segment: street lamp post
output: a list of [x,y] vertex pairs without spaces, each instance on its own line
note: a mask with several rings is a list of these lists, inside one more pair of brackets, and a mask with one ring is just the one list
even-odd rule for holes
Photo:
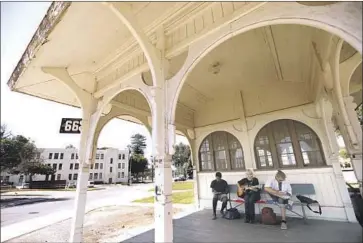
[[132,165],[131,156],[131,150],[129,146],[128,145],[129,155],[129,159],[128,157],[129,165],[128,180],[128,185],[130,186],[132,185],[131,170]]
[[152,161],[151,166],[152,166],[151,170],[152,184],[154,181],[154,158],[155,157],[151,156],[151,163]]

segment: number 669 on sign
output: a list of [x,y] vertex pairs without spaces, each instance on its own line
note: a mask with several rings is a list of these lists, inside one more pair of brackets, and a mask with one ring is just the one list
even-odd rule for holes
[[62,118],[60,129],[60,133],[64,133],[77,134],[81,133],[82,119],[78,118]]

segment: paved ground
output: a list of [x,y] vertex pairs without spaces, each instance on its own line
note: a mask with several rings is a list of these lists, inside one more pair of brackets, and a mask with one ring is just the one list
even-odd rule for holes
[[[69,198],[69,200],[63,201],[46,202],[1,209],[1,242],[9,240],[45,227],[65,220],[71,217],[74,211],[74,200],[75,192],[56,192],[54,193],[50,193],[52,197],[63,198]],[[131,187],[118,185],[116,186],[109,186],[106,190],[90,191],[87,194],[87,199],[86,212],[101,207],[113,205],[128,205],[134,200],[153,195],[153,193],[147,191],[152,187],[149,185],[142,184],[140,185],[134,185]]]
[[[174,221],[174,242],[362,242],[362,227],[358,224],[338,222],[314,220],[308,220],[307,224],[303,224],[303,220],[295,218],[288,220],[289,229],[285,231],[281,231],[278,225],[274,226],[270,226],[258,224],[244,224],[243,219],[235,220],[228,220],[220,218],[216,220],[211,220],[211,210],[204,210]],[[153,242],[154,238],[154,231],[151,230],[123,242],[129,243],[134,242]]]
[[[113,206],[100,208],[90,212],[86,215],[83,233],[83,242],[118,242],[121,235],[129,235],[133,229],[147,226],[153,224],[154,217],[153,216],[154,210],[152,206],[148,205],[149,206]],[[69,232],[71,221],[70,219],[57,223],[23,236],[7,241],[5,243],[24,242],[67,242],[69,239]],[[178,208],[174,208],[174,214],[182,211],[184,209]]]
[[[44,196],[28,196],[25,198],[36,198],[34,201],[38,200],[38,202],[43,201],[42,203],[31,204],[14,207],[2,208],[1,211],[1,227],[27,220],[51,214],[58,210],[73,211],[74,203],[75,191],[61,191],[57,192],[47,191],[36,191],[34,192],[23,192],[29,195],[33,194],[36,195],[42,194]],[[152,195],[152,193],[146,191],[153,186],[141,184],[139,185],[135,185],[131,187],[118,185],[116,186],[108,186],[105,190],[87,191],[87,206],[91,206],[104,203],[109,200],[111,204],[117,202],[129,202],[135,199],[141,198],[147,195]],[[13,198],[14,197],[8,197],[2,194],[1,197],[2,200]]]

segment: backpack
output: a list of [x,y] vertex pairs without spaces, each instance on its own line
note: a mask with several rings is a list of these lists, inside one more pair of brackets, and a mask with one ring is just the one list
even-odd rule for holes
[[[318,201],[312,199],[301,195],[298,195],[296,196],[298,200],[302,203],[306,204],[306,205],[310,211],[315,212],[313,213],[317,213],[321,215],[322,213],[321,207]],[[312,204],[318,204],[319,210],[320,211],[316,211],[312,210],[310,206]]]
[[273,210],[273,209],[269,207],[265,207],[262,209],[261,216],[261,223],[264,224],[269,225],[273,225],[277,224],[276,215]]
[[241,218],[241,214],[239,213],[238,209],[234,208],[229,208],[231,209],[227,209],[225,214],[224,217],[225,218],[229,220],[239,219]]

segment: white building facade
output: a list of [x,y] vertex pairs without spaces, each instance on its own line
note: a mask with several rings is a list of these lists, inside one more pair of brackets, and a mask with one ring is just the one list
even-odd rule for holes
[[[90,167],[89,180],[98,184],[127,183],[129,174],[129,157],[128,150],[120,150],[113,148],[107,148],[105,149],[97,149],[95,160],[95,163]],[[66,149],[58,148],[46,148],[44,149],[40,149],[39,157],[44,161],[42,162],[56,169],[56,173],[48,178],[50,180],[66,180],[67,183],[76,183],[79,177],[79,169],[80,167],[78,150],[73,148]],[[20,185],[29,179],[22,175],[12,175],[2,172],[1,175],[1,180],[8,182],[12,182],[15,186]],[[47,180],[45,175],[34,175],[32,179],[35,181]]]

